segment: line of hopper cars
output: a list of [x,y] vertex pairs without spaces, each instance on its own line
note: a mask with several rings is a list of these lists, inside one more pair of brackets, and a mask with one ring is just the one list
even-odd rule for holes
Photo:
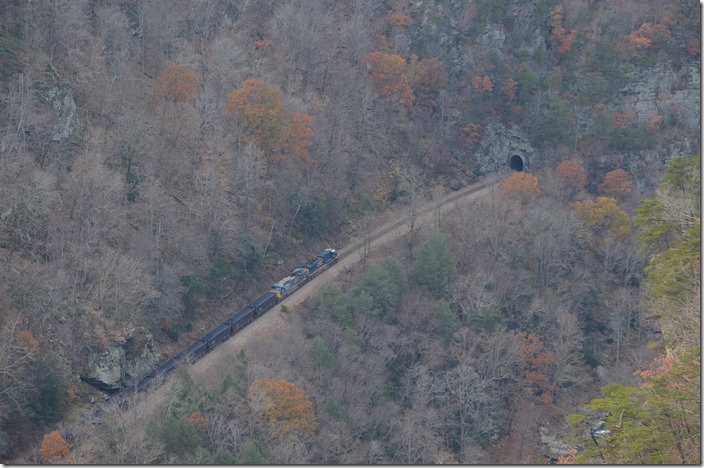
[[[116,397],[139,392],[143,390],[153,381],[170,373],[183,362],[194,362],[236,333],[323,271],[338,261],[337,250],[328,248],[314,259],[297,268],[288,276],[273,285],[270,291],[263,294],[219,325],[208,332],[154,370],[132,385],[122,390]],[[120,398],[113,398],[93,413],[93,419],[97,420],[110,410]]]

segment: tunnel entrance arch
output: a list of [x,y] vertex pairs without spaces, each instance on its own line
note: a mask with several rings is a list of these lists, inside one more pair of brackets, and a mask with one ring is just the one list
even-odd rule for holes
[[514,155],[509,158],[509,165],[512,170],[516,171],[521,172],[524,170],[525,166],[525,162],[524,158],[519,155]]

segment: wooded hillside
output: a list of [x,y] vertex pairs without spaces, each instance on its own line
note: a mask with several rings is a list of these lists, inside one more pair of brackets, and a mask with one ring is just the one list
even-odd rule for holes
[[[464,185],[507,168],[513,150],[520,149],[530,171],[515,173],[496,197],[460,214],[434,235],[416,233],[387,263],[371,266],[361,284],[326,293],[306,324],[313,363],[301,383],[282,377],[240,390],[240,397],[260,402],[246,409],[279,431],[297,423],[315,438],[338,417],[341,439],[350,441],[349,455],[325,461],[312,451],[309,438],[294,444],[310,451],[287,462],[434,462],[427,451],[416,453],[415,437],[379,440],[380,425],[404,420],[406,430],[428,430],[417,436],[452,460],[497,462],[489,445],[508,441],[517,394],[558,401],[575,385],[592,398],[599,384],[585,374],[601,365],[612,373],[602,382],[636,386],[632,372],[649,368],[636,352],[661,329],[676,342],[674,355],[688,356],[697,343],[677,333],[694,315],[689,291],[674,290],[662,279],[681,269],[683,258],[666,254],[673,245],[691,246],[700,207],[676,194],[682,180],[664,165],[677,156],[700,156],[700,6],[692,1],[476,0],[255,1],[7,0],[0,5],[0,460],[13,460],[68,417],[88,411],[103,395],[79,377],[115,389],[129,384],[323,248],[343,246],[393,209],[408,214],[452,185]],[[348,352],[389,378],[381,391],[390,418],[368,421],[361,400],[338,394],[346,385],[333,366]],[[438,412],[434,395],[410,395],[409,371],[438,373],[461,392],[468,379],[486,384],[471,405],[453,414]],[[638,297],[646,275],[648,299],[660,317],[674,296],[687,304],[681,318],[661,324],[644,319]],[[350,334],[364,307],[404,349],[387,349],[386,340]],[[202,431],[208,411],[174,414],[160,440],[169,448],[167,430]],[[247,456],[283,461],[270,453],[253,432]],[[513,354],[510,369],[489,360],[501,348]],[[53,436],[46,449],[48,459],[64,455],[64,445]],[[324,401],[306,385],[313,381],[326,385],[332,397]],[[297,414],[273,411],[286,397],[297,401]],[[396,280],[419,288],[378,291],[372,289]],[[110,376],[97,374],[98,362],[121,362]],[[403,412],[417,396],[421,413]],[[672,211],[690,216],[682,222],[663,215]],[[488,427],[477,425],[474,412],[481,410]],[[438,432],[415,419],[443,426]],[[211,444],[208,457],[222,452]],[[244,452],[229,450],[241,462]]]

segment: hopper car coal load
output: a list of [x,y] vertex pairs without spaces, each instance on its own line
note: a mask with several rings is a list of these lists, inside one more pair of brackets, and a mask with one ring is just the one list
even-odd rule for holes
[[205,343],[208,351],[212,349],[220,343],[230,337],[230,327],[228,324],[222,323],[206,334],[199,339],[201,342]]
[[250,303],[249,307],[253,308],[255,318],[261,315],[272,307],[276,304],[276,299],[275,295],[271,292],[266,292]]
[[242,328],[251,322],[255,318],[254,311],[249,305],[239,311],[231,317],[224,322],[230,326],[230,333],[234,334]]

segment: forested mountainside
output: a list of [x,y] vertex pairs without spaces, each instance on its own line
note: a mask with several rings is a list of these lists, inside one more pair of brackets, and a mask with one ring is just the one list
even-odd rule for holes
[[[294,345],[311,348],[309,368],[299,369],[287,358],[232,372],[241,377],[225,399],[203,391],[154,420],[142,462],[265,461],[274,462],[535,462],[546,457],[624,462],[699,462],[699,405],[699,307],[701,10],[695,1],[482,0],[266,1],[7,0],[0,5],[0,458],[11,461],[68,419],[89,410],[107,392],[129,384],[323,248],[343,246],[393,209],[406,213],[452,186],[462,186],[498,172],[518,169],[490,200],[439,224],[439,233],[418,232],[351,283],[327,292],[301,321],[305,336]],[[279,391],[310,403],[316,419],[283,431],[280,413],[263,416],[261,403]],[[612,438],[593,452],[587,441],[539,451],[567,414],[580,435],[604,420]],[[52,433],[41,456],[45,462],[71,457],[61,435]],[[107,444],[105,459],[117,460],[120,444]],[[193,437],[189,446],[172,442],[185,433]],[[249,426],[227,425],[248,415]]]

